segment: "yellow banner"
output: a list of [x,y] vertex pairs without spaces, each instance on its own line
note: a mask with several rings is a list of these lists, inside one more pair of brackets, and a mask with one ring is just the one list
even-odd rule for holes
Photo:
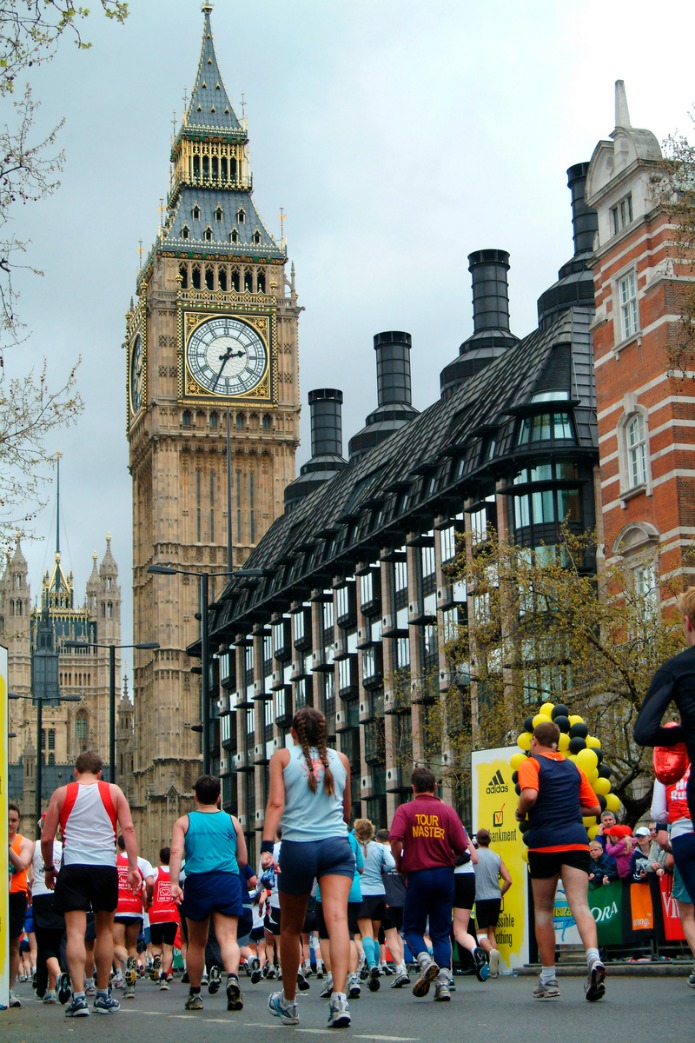
[[502,956],[501,973],[510,973],[512,969],[526,964],[529,959],[527,866],[522,857],[524,847],[515,817],[517,802],[510,763],[511,756],[519,751],[517,747],[479,750],[472,754],[472,800],[474,832],[482,828],[488,829],[491,835],[491,849],[500,855],[512,878],[513,884],[502,899],[502,908],[496,932],[498,946]]
[[[0,645],[0,838],[7,838],[8,834],[8,820],[9,746],[8,733],[9,729],[8,712],[8,662],[7,649]],[[7,844],[4,839],[0,846],[0,878],[6,882],[0,898],[0,1008],[7,1008],[9,1004],[9,931],[8,927],[9,907],[9,864]]]

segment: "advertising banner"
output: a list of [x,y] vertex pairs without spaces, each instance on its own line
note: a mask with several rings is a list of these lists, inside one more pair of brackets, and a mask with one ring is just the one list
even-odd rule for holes
[[608,884],[589,889],[589,905],[593,916],[597,924],[599,948],[612,945],[621,945],[623,940],[622,881],[616,880]]
[[[8,763],[9,759],[8,738],[9,725],[8,714],[8,662],[7,649],[0,645],[0,837],[7,838],[8,834],[7,806],[9,797],[7,789],[9,774]],[[5,882],[0,894],[0,1008],[7,1008],[9,1003],[9,934],[8,927],[9,905],[9,864],[7,843],[0,844],[0,878]]]
[[523,844],[515,817],[517,798],[511,776],[513,772],[509,762],[512,755],[518,751],[517,747],[476,751],[472,753],[472,791],[473,829],[487,828],[491,835],[491,848],[500,855],[512,878],[513,884],[502,900],[502,909],[496,933],[497,942],[502,956],[502,968],[508,972],[527,963],[529,959],[528,933],[527,866],[523,859]]
[[681,941],[685,940],[682,924],[678,912],[678,905],[672,894],[673,882],[673,874],[665,873],[659,880],[659,893],[660,897],[664,936],[666,941]]

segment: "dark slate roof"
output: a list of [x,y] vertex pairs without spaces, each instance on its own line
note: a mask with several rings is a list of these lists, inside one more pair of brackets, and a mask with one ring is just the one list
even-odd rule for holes
[[[243,566],[267,571],[267,578],[250,584],[241,577],[231,582],[212,615],[211,633],[229,638],[230,631],[255,619],[267,618],[271,610],[287,608],[290,597],[302,597],[361,560],[374,560],[383,545],[403,540],[408,530],[431,526],[433,515],[462,507],[462,497],[490,491],[497,477],[551,451],[589,460],[598,452],[592,346],[589,326],[594,308],[575,307],[562,314],[553,324],[536,331],[513,346],[446,399],[440,399],[391,436],[312,493],[275,521]],[[514,440],[518,415],[553,406],[550,397],[556,389],[558,406],[572,407],[577,431],[577,445],[517,446]],[[495,447],[491,457],[483,462],[480,449],[494,431]],[[529,409],[534,394],[544,393],[544,402]]]
[[204,27],[201,51],[197,75],[190,103],[184,121],[184,126],[207,132],[221,131],[242,133],[242,128],[235,114],[224,85],[214,49],[210,15],[212,8],[211,4],[205,4],[203,8],[204,18]]
[[[181,191],[158,248],[171,251],[260,257],[284,260],[286,255],[267,230],[255,207],[250,192],[223,190],[215,188],[197,188],[186,187]],[[233,229],[239,233],[239,241],[233,244],[230,237]],[[212,232],[212,241],[205,240],[205,232],[208,227]],[[241,223],[237,217],[240,208],[244,210],[245,219]],[[189,231],[189,239],[182,238],[182,230],[185,225]],[[192,216],[196,206],[200,209],[200,217],[196,219]],[[215,213],[219,207],[222,212],[222,220],[218,221]],[[260,235],[260,243],[254,243],[253,237],[257,231]]]

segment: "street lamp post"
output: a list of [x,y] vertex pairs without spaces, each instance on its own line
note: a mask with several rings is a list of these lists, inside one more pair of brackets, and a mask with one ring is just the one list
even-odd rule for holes
[[152,564],[147,569],[148,573],[162,575],[184,575],[195,576],[199,578],[200,614],[201,631],[200,636],[201,651],[202,701],[201,713],[203,756],[203,774],[210,774],[210,735],[211,725],[209,709],[208,677],[209,673],[209,645],[208,622],[209,580],[210,576],[250,578],[256,579],[265,577],[264,571],[259,569],[241,569],[216,572],[200,572],[162,565]]
[[[42,794],[43,772],[41,737],[43,729],[43,722],[42,713],[44,700],[42,696],[22,695],[14,693],[8,693],[8,698],[12,700],[25,700],[35,702],[37,709],[37,740],[36,745],[37,749],[35,807],[35,822],[40,821],[42,810]],[[50,701],[53,706],[58,702],[81,702],[80,696],[74,695],[72,696],[52,696]]]
[[63,647],[69,649],[80,649],[95,648],[108,649],[109,655],[109,747],[110,782],[116,783],[115,743],[116,723],[116,651],[125,649],[154,650],[160,647],[159,642],[143,642],[132,644],[118,645],[84,641],[74,641],[68,640],[63,643]]

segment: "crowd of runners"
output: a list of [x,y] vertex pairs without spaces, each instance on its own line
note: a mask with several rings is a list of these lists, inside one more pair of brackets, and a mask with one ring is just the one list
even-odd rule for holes
[[[319,710],[304,706],[293,716],[292,744],[271,756],[269,790],[259,864],[249,867],[244,833],[238,819],[220,809],[220,780],[205,774],[194,783],[194,808],[175,822],[170,845],[161,849],[155,866],[140,856],[130,810],[120,787],[101,780],[102,761],[94,751],[79,755],[74,781],[56,791],[40,824],[41,840],[34,843],[19,832],[19,808],[9,805],[11,987],[20,974],[20,945],[31,887],[36,968],[29,966],[37,996],[48,1004],[64,1003],[67,1018],[117,1013],[117,989],[126,1001],[136,996],[138,980],[147,974],[165,992],[174,980],[174,954],[181,957],[187,1011],[203,1010],[203,989],[214,995],[224,985],[229,1012],[245,1007],[239,974],[244,970],[252,986],[267,978],[279,983],[268,999],[268,1012],[287,1025],[299,1024],[297,993],[310,989],[309,975],[315,973],[328,1004],[328,1027],[343,1028],[351,1024],[349,1000],[358,998],[363,986],[376,993],[387,975],[392,989],[412,988],[413,995],[448,1002],[452,991],[452,934],[480,981],[498,974],[500,957],[494,935],[502,897],[513,881],[501,860],[490,848],[490,833],[479,829],[475,845],[454,810],[436,796],[437,777],[426,767],[415,767],[411,777],[413,797],[397,809],[389,830],[376,830],[368,819],[351,820],[349,764],[344,754],[327,747],[325,718]],[[596,873],[582,819],[602,810],[582,770],[558,751],[559,728],[549,721],[535,727],[529,758],[519,767],[517,818],[525,823],[541,971],[532,995],[539,1000],[557,999],[553,905],[560,878],[587,955],[586,999],[592,1003],[604,997],[606,970],[598,950],[596,927],[588,902],[589,876]],[[695,749],[695,588],[690,588],[680,600],[688,649],[657,672],[634,731],[639,743],[683,746],[679,772],[655,791],[655,815],[663,819],[663,845],[671,847],[683,882],[678,896],[687,937],[695,953],[693,818],[695,799],[688,759]],[[671,729],[660,724],[671,702],[680,710],[681,724]],[[10,1005],[22,1006],[12,989]],[[478,926],[471,930],[474,902]]]

